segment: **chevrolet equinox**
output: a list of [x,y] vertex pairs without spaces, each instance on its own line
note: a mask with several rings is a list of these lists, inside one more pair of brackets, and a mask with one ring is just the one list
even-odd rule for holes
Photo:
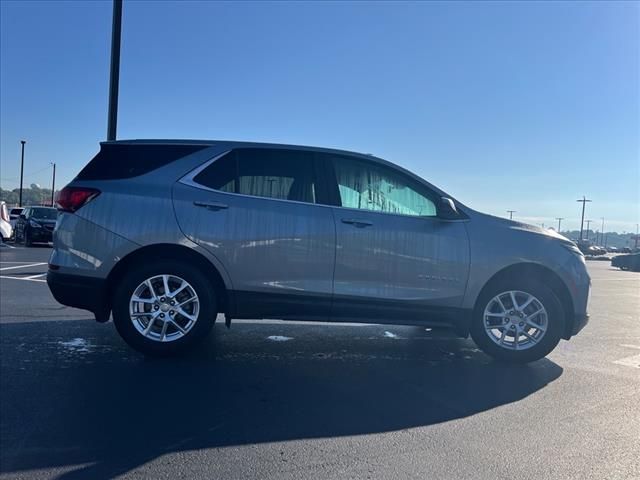
[[498,360],[528,362],[544,357],[562,340],[577,334],[586,325],[590,281],[582,254],[573,242],[549,230],[476,212],[411,172],[374,156],[322,148],[223,141],[132,140],[101,143],[100,151],[59,195],[57,221],[47,280],[54,297],[63,304],[92,311],[100,323],[112,317],[117,331],[130,346],[148,355],[169,355],[183,350],[206,336],[221,312],[229,325],[232,319],[258,318],[410,325],[449,328],[464,338],[470,335],[481,349]]

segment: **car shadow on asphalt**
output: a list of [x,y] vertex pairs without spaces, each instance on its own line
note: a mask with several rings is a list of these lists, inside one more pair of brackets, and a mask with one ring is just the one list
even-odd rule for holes
[[219,324],[205,344],[181,358],[151,360],[133,352],[117,337],[111,324],[101,326],[89,321],[63,321],[0,325],[2,345],[1,398],[2,449],[0,467],[1,473],[75,466],[59,478],[104,479],[124,474],[163,455],[174,452],[294,440],[380,433],[426,426],[476,414],[525,398],[561,376],[563,368],[547,359],[523,366],[504,365],[492,361],[467,340],[443,337],[416,327],[338,326],[287,324],[236,324],[229,331]]

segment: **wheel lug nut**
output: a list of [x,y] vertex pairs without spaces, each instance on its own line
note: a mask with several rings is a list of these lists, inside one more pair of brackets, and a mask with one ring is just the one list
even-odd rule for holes
[[160,315],[160,318],[164,318],[165,316],[164,312],[163,314],[162,312]]
[[175,313],[172,309],[169,313],[171,314],[169,315],[173,315]]
[[524,327],[524,322],[520,322],[519,325],[520,327]]
[[161,302],[165,302],[165,298],[163,297],[161,297],[160,300]]
[[173,305],[171,306],[175,305],[175,301],[172,300],[170,303],[170,305]]
[[158,305],[154,305],[154,309],[157,310],[159,309],[159,306]]

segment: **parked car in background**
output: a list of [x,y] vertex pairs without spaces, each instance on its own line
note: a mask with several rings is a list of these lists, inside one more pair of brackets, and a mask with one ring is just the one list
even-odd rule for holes
[[36,206],[27,206],[19,216],[16,222],[15,233],[15,244],[22,243],[26,246],[30,246],[34,243],[48,243],[52,241],[52,237],[55,226],[58,213],[56,208]]
[[621,255],[616,256],[612,259],[611,264],[613,267],[617,267],[623,270],[628,270],[637,272],[640,271],[640,253],[633,253],[635,254]]
[[320,148],[219,141],[120,141],[103,143],[100,151],[58,197],[59,213],[47,280],[54,297],[63,304],[93,311],[98,321],[107,321],[111,311],[119,334],[132,346],[145,354],[166,355],[184,350],[207,335],[220,311],[228,318],[264,318],[414,325],[451,328],[462,337],[470,335],[485,352],[504,361],[527,362],[546,356],[562,338],[568,339],[586,326],[590,281],[583,256],[574,243],[553,231],[476,212],[407,170],[369,155]]
[[13,229],[10,220],[9,214],[6,205],[5,201],[0,201],[0,241],[5,241],[11,238],[13,233]]
[[17,220],[24,209],[25,208],[19,207],[14,207],[9,210],[9,214],[10,222],[13,228],[15,229],[15,225],[17,221]]

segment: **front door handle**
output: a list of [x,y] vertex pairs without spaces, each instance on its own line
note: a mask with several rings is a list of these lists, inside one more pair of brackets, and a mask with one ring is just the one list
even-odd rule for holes
[[357,219],[343,218],[341,221],[346,224],[351,224],[357,227],[358,228],[362,228],[374,225],[371,221],[361,219]]
[[207,202],[195,201],[192,203],[196,206],[206,208],[210,210],[216,211],[229,208],[227,204],[226,204],[215,202]]

